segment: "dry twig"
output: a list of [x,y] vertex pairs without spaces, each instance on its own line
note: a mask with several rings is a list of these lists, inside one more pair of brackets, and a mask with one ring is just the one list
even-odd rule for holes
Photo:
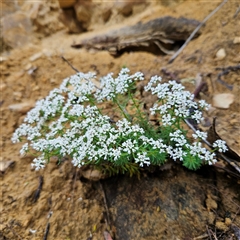
[[108,207],[106,197],[106,195],[103,187],[101,181],[99,181],[100,187],[103,194],[103,198],[106,212],[107,216],[107,219],[106,219],[108,227],[110,226],[110,216]]
[[64,56],[61,56],[61,57],[72,69],[78,73],[80,71],[74,67]]
[[215,240],[218,240],[215,233],[210,229],[209,230],[213,236]]
[[[67,63],[72,69],[78,73],[81,72],[73,66],[64,56],[61,56],[62,59],[66,62],[67,62]],[[95,82],[97,81],[92,81],[90,82],[94,82],[93,83],[95,87],[95,88],[100,89],[97,85],[99,85]],[[85,79],[85,81],[89,82],[91,81],[89,79]]]
[[40,196],[40,193],[42,189],[43,181],[43,177],[41,176],[39,176],[39,185],[33,197],[33,203],[36,203]]
[[208,20],[209,19],[229,0],[224,0],[221,4],[210,13],[198,26],[191,34],[189,37],[182,46],[171,58],[168,63],[172,63],[182,51],[192,39],[199,30]]
[[43,240],[47,240],[47,238],[49,231],[50,227],[50,223],[48,221],[46,228],[44,235],[44,236]]
[[217,81],[224,85],[225,86],[229,89],[232,90],[233,88],[233,86],[228,84],[221,79],[221,77],[228,74],[229,72],[234,71],[240,71],[240,65],[235,65],[237,66],[231,66],[225,67],[219,68],[221,67],[217,67],[216,70],[222,70],[222,72],[218,74],[217,79]]
[[208,226],[206,226],[208,234],[210,240],[212,240],[212,239]]

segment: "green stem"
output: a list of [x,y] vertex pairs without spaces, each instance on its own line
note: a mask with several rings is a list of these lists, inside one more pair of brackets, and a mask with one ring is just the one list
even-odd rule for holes
[[88,96],[89,100],[89,102],[91,105],[92,106],[97,106],[97,111],[98,111],[100,115],[104,115],[102,114],[102,110],[98,107],[95,99],[91,97]]
[[130,94],[130,98],[133,102],[134,107],[136,108],[138,117],[140,118],[141,122],[144,122],[145,119],[142,115],[142,113],[139,107],[139,103],[138,105],[132,94],[130,92],[129,96]]
[[118,101],[116,97],[114,100],[114,101],[117,105],[118,107],[121,111],[123,115],[127,120],[131,122],[131,117],[130,119],[129,115],[126,114],[125,110]]

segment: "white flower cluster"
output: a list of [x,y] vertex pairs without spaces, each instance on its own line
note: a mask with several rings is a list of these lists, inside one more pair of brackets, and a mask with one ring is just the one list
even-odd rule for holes
[[[157,114],[155,113],[160,113],[162,120],[163,126],[171,125],[175,123],[177,119],[183,119],[190,118],[194,120],[198,123],[202,120],[202,112],[198,108],[206,109],[210,106],[203,100],[202,100],[197,103],[194,100],[194,95],[188,91],[184,91],[184,87],[180,84],[176,83],[176,81],[170,81],[167,83],[161,83],[161,77],[155,76],[150,79],[148,85],[144,87],[146,91],[150,91],[158,96],[158,103],[153,104],[155,105],[150,110],[152,115]],[[193,110],[191,113],[191,109]]]
[[102,102],[104,99],[109,100],[111,100],[117,96],[117,94],[122,94],[126,93],[133,82],[137,80],[144,80],[143,74],[139,72],[136,73],[130,76],[129,74],[130,70],[126,68],[123,68],[120,72],[117,78],[112,78],[113,74],[111,73],[104,77],[100,79],[101,85],[101,89],[97,89],[96,94],[95,92],[95,97],[98,102]]
[[[192,118],[198,122],[203,118],[200,109],[209,107],[203,100],[198,103],[193,101],[193,95],[186,91],[184,91],[184,87],[174,81],[167,83],[160,84],[161,78],[156,76],[152,77],[145,90],[157,94],[159,101],[150,109],[152,114],[160,113],[163,127],[161,131],[164,131],[164,127],[172,127],[172,130],[165,139],[160,137],[158,139],[150,137],[146,134],[146,130],[124,118],[119,120],[115,123],[112,122],[109,116],[103,115],[97,105],[98,102],[113,100],[120,94],[124,94],[128,92],[134,84],[136,80],[143,80],[143,73],[137,73],[129,76],[129,69],[123,68],[116,79],[113,78],[113,74],[109,74],[101,79],[101,88],[96,88],[91,80],[97,77],[91,73],[86,74],[78,73],[64,80],[59,89],[54,89],[46,98],[37,102],[35,108],[28,112],[23,124],[13,133],[12,142],[18,142],[24,139],[29,141],[22,146],[20,153],[23,154],[33,149],[41,153],[39,157],[33,160],[32,166],[37,170],[45,167],[46,159],[54,155],[60,156],[71,156],[73,165],[79,167],[87,163],[98,164],[107,161],[117,165],[128,162],[133,162],[138,163],[140,167],[146,165],[163,163],[169,155],[173,160],[179,160],[184,161],[191,157],[195,157],[210,164],[216,163],[215,154],[202,147],[200,140],[208,138],[206,133],[198,131],[192,135],[197,141],[191,145],[183,130],[177,129],[176,124],[177,119]],[[213,145],[221,152],[228,150],[224,141],[217,140]],[[190,108],[194,109],[193,113],[190,112]],[[159,162],[158,158],[165,158]]]
[[220,139],[216,140],[213,144],[213,146],[215,149],[216,147],[218,151],[221,152],[225,152],[229,149],[228,148],[225,141],[224,141]]

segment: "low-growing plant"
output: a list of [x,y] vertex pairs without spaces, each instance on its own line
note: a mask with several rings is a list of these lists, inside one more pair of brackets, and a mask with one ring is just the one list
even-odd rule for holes
[[[203,119],[202,110],[208,109],[209,105],[204,100],[194,101],[194,96],[181,85],[175,81],[170,81],[166,83],[161,83],[161,77],[153,76],[143,90],[148,91],[153,95],[157,95],[157,100],[150,109],[144,109],[143,103],[140,98],[136,96],[136,82],[144,80],[143,74],[138,72],[130,76],[128,68],[123,68],[117,77],[113,78],[112,73],[100,78],[100,88],[94,84],[96,77],[93,73],[78,73],[64,80],[60,87],[52,90],[46,98],[37,102],[35,108],[28,112],[23,124],[14,132],[12,142],[28,141],[22,147],[20,153],[24,154],[32,150],[40,154],[33,161],[32,165],[36,170],[43,169],[52,156],[57,156],[60,162],[65,155],[71,157],[73,165],[79,167],[90,164],[106,171],[111,174],[128,172],[132,175],[142,167],[152,165],[158,166],[164,164],[170,159],[180,160],[187,169],[196,170],[203,164],[215,164],[216,160],[216,151],[227,151],[225,141],[218,140],[213,143],[214,148],[209,150],[203,146],[201,141],[207,138],[207,133],[198,130],[190,135],[184,126],[186,119],[198,123]],[[110,103],[113,109],[118,109],[117,119],[114,119],[106,114],[105,105]],[[152,124],[149,120],[149,114],[155,115],[159,124]]]

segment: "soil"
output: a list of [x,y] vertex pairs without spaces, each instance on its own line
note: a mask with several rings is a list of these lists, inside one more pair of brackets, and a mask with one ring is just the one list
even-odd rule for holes
[[[56,24],[51,24],[52,31],[35,30],[32,34],[33,40],[25,45],[3,51],[1,65],[1,159],[2,163],[9,163],[9,167],[1,173],[1,198],[0,239],[57,239],[61,240],[86,239],[137,239],[141,240],[172,239],[240,239],[240,180],[212,166],[206,166],[195,172],[190,171],[178,164],[172,164],[159,171],[143,172],[139,178],[121,175],[95,182],[82,178],[79,169],[74,168],[69,159],[59,165],[51,161],[44,170],[38,171],[31,169],[32,156],[19,157],[20,144],[13,144],[10,139],[14,131],[22,122],[28,109],[15,110],[9,106],[18,103],[26,103],[29,109],[36,100],[46,97],[49,91],[60,85],[63,79],[75,73],[61,58],[62,54],[75,67],[82,72],[95,71],[99,77],[111,72],[117,74],[124,65],[133,72],[142,71],[147,79],[154,75],[161,75],[167,80],[172,78],[181,81],[189,91],[194,91],[196,80],[200,78],[206,83],[204,91],[200,93],[200,98],[212,103],[213,96],[218,93],[230,93],[234,95],[234,102],[226,109],[212,108],[206,117],[211,124],[213,117],[217,117],[217,132],[236,153],[240,154],[240,70],[233,71],[221,76],[222,82],[218,80],[222,70],[216,68],[226,68],[230,66],[240,66],[240,43],[233,43],[235,38],[240,36],[240,14],[236,12],[240,5],[235,1],[228,1],[216,14],[207,21],[199,37],[191,41],[188,45],[172,64],[167,64],[171,56],[138,51],[126,52],[114,59],[107,51],[90,51],[70,48],[72,43],[79,41],[85,34],[69,34],[65,28]],[[122,24],[129,25],[137,18],[145,20],[161,16],[187,17],[201,21],[220,4],[219,2],[193,1],[169,1],[168,5],[160,2],[149,4],[143,12],[125,18]],[[216,57],[216,52],[222,48],[226,50],[226,56],[221,60]],[[53,21],[50,10],[44,17]],[[115,26],[113,20],[111,28]],[[219,160],[222,165],[226,164]]]

